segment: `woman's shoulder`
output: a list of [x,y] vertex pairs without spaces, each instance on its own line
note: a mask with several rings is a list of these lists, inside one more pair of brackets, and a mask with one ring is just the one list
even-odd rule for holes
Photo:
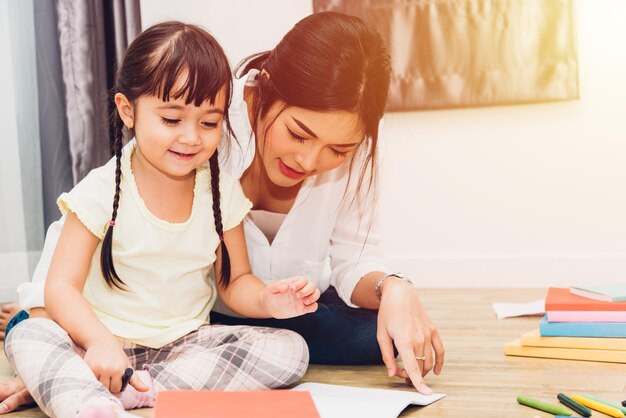
[[239,178],[248,167],[253,159],[255,151],[255,144],[253,131],[249,118],[248,107],[244,97],[244,90],[249,80],[253,78],[254,73],[252,71],[240,78],[234,80],[232,100],[229,109],[229,116],[231,131],[228,131],[225,126],[219,146],[219,160],[222,171],[226,171],[233,176]]

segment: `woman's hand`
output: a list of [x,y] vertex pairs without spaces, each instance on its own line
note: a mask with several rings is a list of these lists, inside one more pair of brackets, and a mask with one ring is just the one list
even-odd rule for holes
[[[121,347],[119,342],[114,338],[105,337],[97,340],[87,348],[84,356],[84,360],[93,372],[98,380],[112,393],[120,393],[122,386],[122,378],[127,368],[132,367],[129,359]],[[139,391],[144,392],[149,390],[134,373],[130,379],[129,384]]]
[[262,295],[262,304],[271,317],[279,319],[290,318],[317,311],[317,301],[320,296],[320,292],[314,283],[310,282],[305,278],[301,276],[296,276],[291,278],[270,282],[264,289]]
[[[377,338],[389,376],[398,376],[404,378],[408,385],[412,383],[419,392],[427,395],[432,394],[432,390],[424,383],[423,377],[434,367],[434,374],[440,374],[444,363],[444,347],[441,339],[427,312],[422,306],[417,294],[417,290],[408,283],[389,277],[385,282],[378,314],[378,327]],[[399,369],[396,363],[393,347],[394,343],[403,361],[404,369]],[[433,359],[433,349],[436,355]],[[420,361],[421,356],[426,359]]]
[[0,415],[8,413],[13,411],[19,407],[34,403],[34,400],[19,377],[16,376],[6,381],[0,383]]

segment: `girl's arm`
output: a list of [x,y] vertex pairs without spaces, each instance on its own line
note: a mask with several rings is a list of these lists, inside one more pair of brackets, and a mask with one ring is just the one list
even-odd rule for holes
[[[66,330],[74,342],[85,351],[84,359],[99,381],[114,394],[121,390],[123,373],[130,363],[120,344],[105,325],[97,317],[92,308],[82,295],[83,290],[92,259],[99,241],[80,221],[74,213],[69,212],[54,253],[46,281],[44,295],[46,310],[50,317]],[[140,391],[148,390],[134,374],[129,383]]]
[[224,233],[224,241],[228,249],[231,269],[230,282],[227,288],[220,284],[221,270],[221,245],[217,252],[217,258],[215,264],[215,274],[219,295],[227,306],[242,315],[251,318],[287,318],[313,312],[317,309],[317,300],[320,294],[314,283],[309,283],[304,277],[296,277],[272,282],[268,285],[252,274],[244,236],[243,223],[240,224]]
[[81,294],[83,290],[90,265],[99,241],[80,221],[76,215],[70,212],[67,217],[53,255],[45,285],[44,296],[46,309],[50,317],[66,330],[76,344],[85,349],[98,340],[106,338],[114,338],[110,332],[99,320],[91,307]]

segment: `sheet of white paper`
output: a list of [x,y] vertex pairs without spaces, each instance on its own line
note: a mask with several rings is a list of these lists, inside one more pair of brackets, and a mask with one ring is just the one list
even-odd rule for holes
[[527,303],[493,303],[493,308],[499,320],[500,319],[511,317],[535,315],[543,315],[545,312],[545,299],[541,299]]
[[293,390],[306,391],[310,392],[321,418],[343,418],[347,417],[380,418],[397,418],[404,409],[410,404],[421,405],[428,405],[446,396],[445,394],[422,395],[415,391],[406,391],[366,388],[333,385],[316,383],[304,383],[293,388]]

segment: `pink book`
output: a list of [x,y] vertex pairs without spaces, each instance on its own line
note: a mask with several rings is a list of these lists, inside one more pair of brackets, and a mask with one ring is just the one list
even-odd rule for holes
[[547,311],[548,322],[611,322],[615,323],[620,322],[626,322],[626,311]]

